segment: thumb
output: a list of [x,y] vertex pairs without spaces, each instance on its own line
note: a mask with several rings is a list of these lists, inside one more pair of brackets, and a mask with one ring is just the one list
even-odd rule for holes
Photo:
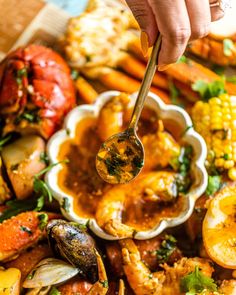
[[148,37],[149,47],[153,46],[154,42],[155,42],[158,31],[156,22],[155,17],[151,8],[147,0],[126,0],[127,3],[132,12],[140,27],[142,31],[147,33]]

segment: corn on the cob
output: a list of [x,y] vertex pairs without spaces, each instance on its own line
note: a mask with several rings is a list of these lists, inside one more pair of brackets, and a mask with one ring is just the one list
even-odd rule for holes
[[228,170],[228,174],[231,179],[236,180],[236,96],[230,96],[227,94],[223,94],[218,97],[211,98],[208,102],[198,101],[194,106],[192,110],[192,117],[195,129],[202,135],[206,142],[208,149],[208,160],[212,159],[213,154],[213,160],[215,167],[221,170]]

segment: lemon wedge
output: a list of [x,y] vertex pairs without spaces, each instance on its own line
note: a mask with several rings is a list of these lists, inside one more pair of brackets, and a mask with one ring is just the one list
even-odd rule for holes
[[232,186],[227,186],[220,191],[211,201],[207,212],[203,222],[203,241],[207,252],[211,259],[217,263],[225,268],[236,269],[236,187]]

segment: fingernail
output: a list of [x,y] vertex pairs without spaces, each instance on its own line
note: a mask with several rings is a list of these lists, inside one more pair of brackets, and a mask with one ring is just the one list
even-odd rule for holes
[[141,34],[141,38],[140,36],[141,42],[141,47],[144,57],[146,57],[148,53],[149,45],[148,36],[146,32],[142,31]]
[[167,64],[159,65],[158,67],[158,71],[165,71],[166,70],[173,65],[173,63],[171,64]]

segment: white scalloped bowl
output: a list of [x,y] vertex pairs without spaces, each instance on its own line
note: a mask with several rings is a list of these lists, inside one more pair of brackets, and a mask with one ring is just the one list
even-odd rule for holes
[[[193,211],[196,200],[203,194],[206,188],[208,178],[204,163],[206,158],[207,150],[205,142],[201,136],[192,128],[192,122],[186,111],[179,107],[174,105],[167,105],[155,94],[150,92],[144,104],[156,112],[159,118],[163,120],[166,129],[173,134],[173,128],[179,135],[183,134],[181,137],[181,142],[192,146],[194,154],[191,164],[191,171],[193,182],[191,187],[186,197],[186,210],[176,217],[164,219],[152,229],[145,231],[139,231],[134,234],[134,239],[148,239],[158,235],[164,230],[169,227],[173,227],[183,223],[189,218]],[[62,143],[68,139],[75,136],[76,127],[79,122],[86,117],[97,118],[102,107],[112,98],[120,94],[118,91],[108,91],[99,95],[95,104],[91,105],[82,105],[74,108],[67,116],[64,123],[64,128],[53,135],[49,141],[47,147],[47,152],[51,163],[57,163],[59,150]],[[85,219],[75,213],[73,209],[73,197],[62,191],[58,185],[58,175],[63,166],[60,163],[51,169],[46,175],[46,181],[54,197],[61,205],[61,210],[64,216],[70,220],[88,225],[91,230],[98,236],[104,239],[111,240],[116,240],[120,238],[109,235],[99,227],[95,219]],[[69,210],[65,211],[62,206],[65,197],[68,199]],[[131,106],[134,105],[138,93],[131,94]]]

